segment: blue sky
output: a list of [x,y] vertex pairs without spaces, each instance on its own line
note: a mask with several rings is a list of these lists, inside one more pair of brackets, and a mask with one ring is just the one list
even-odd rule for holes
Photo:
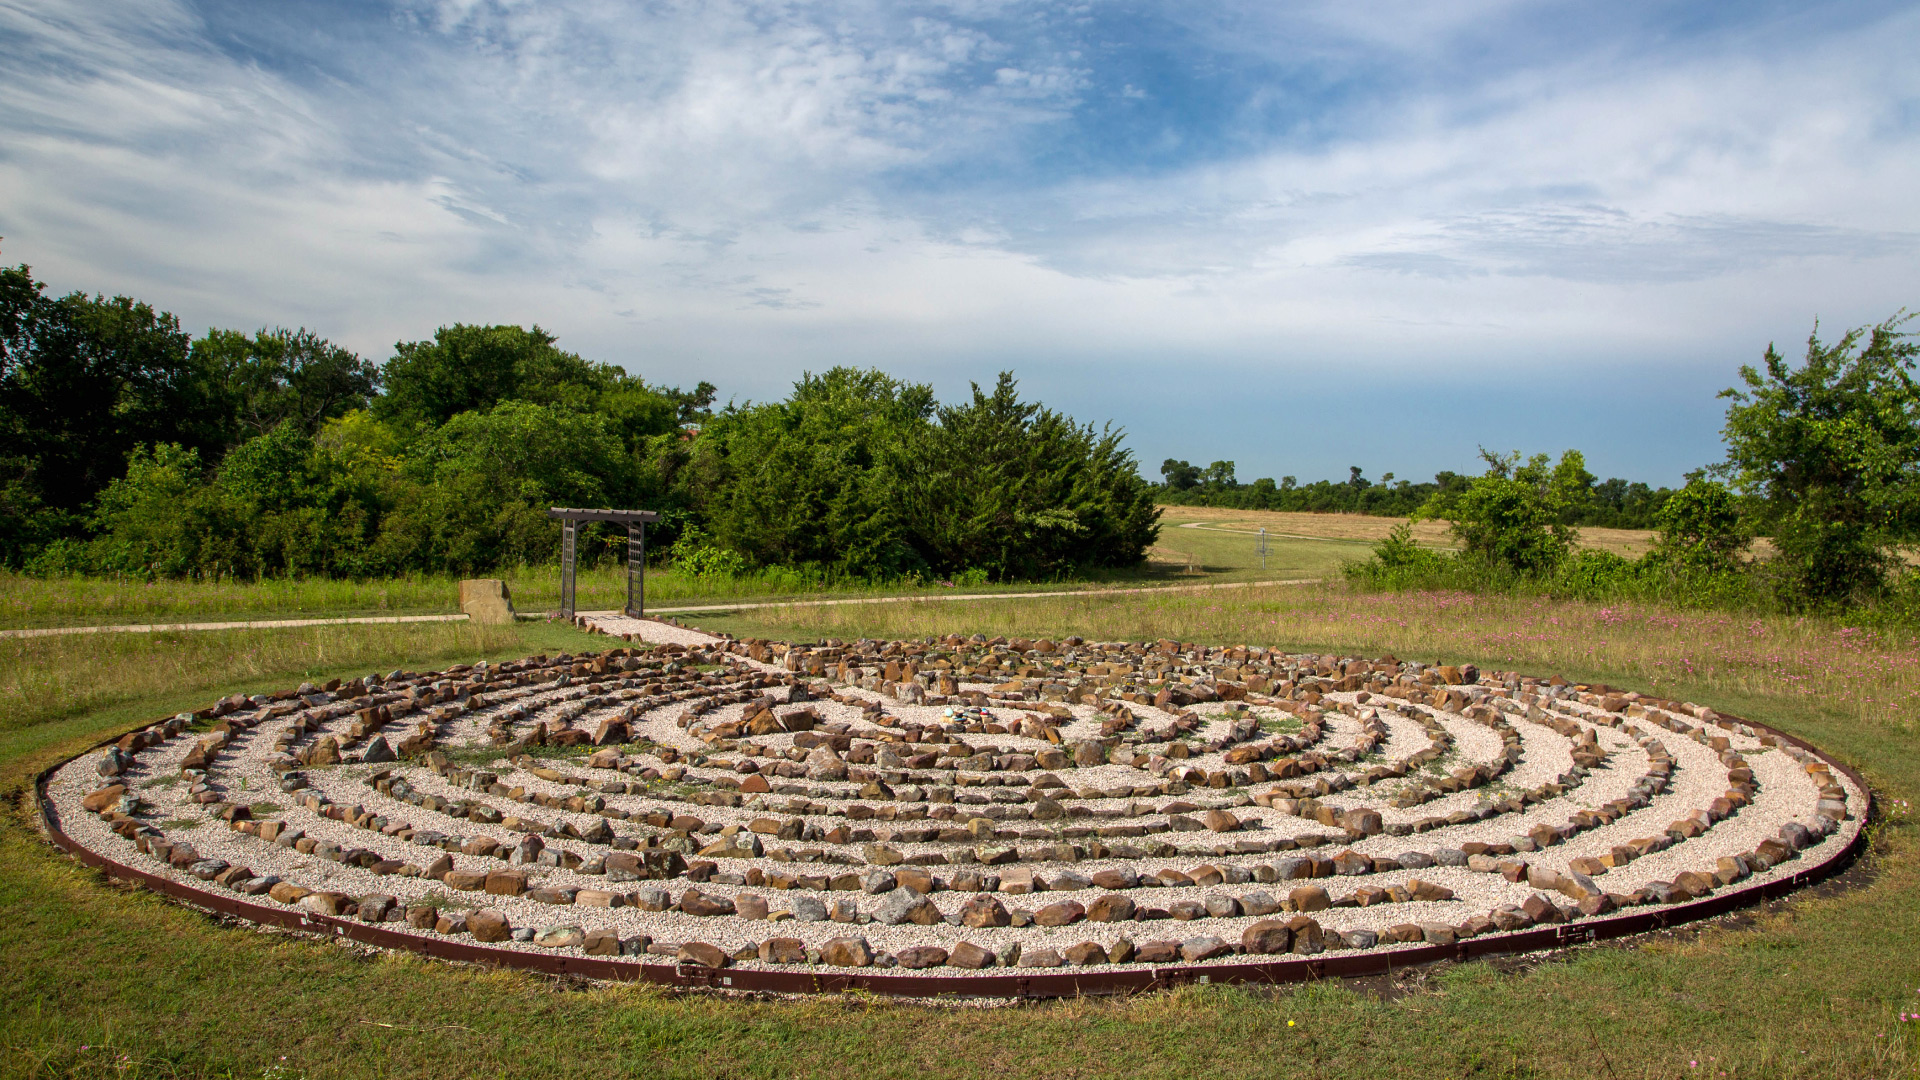
[[1164,457],[1236,460],[1241,476],[1424,475],[1473,467],[1476,447],[1585,451],[1595,472],[1665,483],[1718,456],[1719,391],[1771,341],[1796,352],[1816,319],[1835,332],[1920,303],[1920,8],[1892,4],[1455,2],[1358,4],[529,2],[178,3],[173,0],[0,0],[0,259],[28,263],[56,288],[131,293],[177,313],[190,328],[305,325],[374,359],[448,321],[540,322],[572,349],[672,385],[708,379],[739,400],[779,397],[800,371],[851,362],[930,382],[947,398],[1010,367],[1030,394],[1085,420],[1120,423],[1150,476]]

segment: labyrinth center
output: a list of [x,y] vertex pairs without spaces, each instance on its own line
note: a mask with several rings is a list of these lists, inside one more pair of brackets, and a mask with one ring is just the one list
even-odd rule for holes
[[980,976],[1164,965],[1229,970],[1356,950],[1407,951],[1668,909],[1677,921],[1710,899],[1835,864],[1859,836],[1868,796],[1853,778],[1808,749],[1703,706],[1514,672],[1193,644],[963,639],[788,644],[720,638],[655,622],[608,620],[602,626],[634,641],[604,652],[390,674],[223,701],[149,726],[57,768],[45,783],[48,816],[74,845],[134,871],[311,917],[506,951],[735,972],[866,969],[862,974]]

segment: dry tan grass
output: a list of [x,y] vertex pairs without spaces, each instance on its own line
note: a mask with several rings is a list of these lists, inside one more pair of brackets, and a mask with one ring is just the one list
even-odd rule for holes
[[[1177,528],[1190,523],[1203,523],[1207,528],[1254,532],[1265,527],[1273,537],[1374,542],[1384,539],[1394,527],[1408,520],[1403,517],[1380,517],[1354,514],[1263,511],[1183,506],[1161,506],[1163,526]],[[1580,529],[1580,547],[1612,552],[1630,558],[1637,558],[1650,548],[1654,534],[1651,530],[1591,528]],[[1435,547],[1455,547],[1447,522],[1427,519],[1413,524],[1413,539],[1419,544]]]
[[1920,644],[1812,618],[1763,617],[1626,605],[1603,605],[1452,593],[1373,594],[1326,586],[1259,587],[1203,594],[1049,598],[954,605],[926,604],[767,610],[728,628],[738,633],[775,630],[808,638],[917,637],[973,631],[1030,636],[1079,634],[1094,639],[1173,639],[1209,643],[1280,645],[1410,659],[1471,659],[1541,674],[1623,673],[1642,691],[1817,699],[1853,718],[1914,730],[1920,713]]

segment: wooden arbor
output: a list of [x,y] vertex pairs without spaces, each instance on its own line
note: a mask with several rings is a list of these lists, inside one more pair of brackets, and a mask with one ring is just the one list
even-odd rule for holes
[[608,522],[626,524],[628,531],[627,577],[628,595],[624,613],[632,617],[642,617],[644,609],[645,524],[659,519],[656,512],[635,510],[554,508],[549,509],[549,517],[561,520],[563,525],[561,563],[561,616],[571,620],[575,614],[575,581],[577,529],[580,522]]

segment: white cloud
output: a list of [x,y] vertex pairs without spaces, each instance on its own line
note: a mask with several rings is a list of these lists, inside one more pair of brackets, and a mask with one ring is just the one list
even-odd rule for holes
[[[1555,8],[1492,0],[1472,8],[1416,4],[1387,16],[1343,5],[1161,13],[1194,72],[1249,66],[1245,84],[1201,84],[1122,62],[1096,23],[1113,12],[1014,4],[502,2],[417,3],[301,53],[332,28],[217,23],[169,0],[21,3],[0,9],[0,227],[9,260],[26,260],[59,287],[131,292],[179,312],[191,325],[307,324],[372,356],[450,320],[538,321],[583,351],[676,383],[705,377],[743,394],[776,393],[799,369],[852,360],[953,378],[1011,364],[1043,372],[1149,371],[1170,356],[1185,379],[1293,378],[1329,364],[1357,371],[1444,370],[1460,378],[1623,362],[1716,364],[1801,335],[1816,312],[1836,326],[1884,317],[1920,277],[1920,154],[1912,120],[1920,82],[1905,53],[1920,20],[1904,12],[1793,40],[1739,34],[1647,48],[1632,37],[1539,49]],[[1178,103],[1198,86],[1311,117],[1261,130],[1247,102],[1199,103],[1184,132]],[[1094,96],[1120,109],[1168,109],[1170,131],[1088,120]],[[1510,56],[1469,77],[1511,22]],[[1158,156],[1169,145],[1212,147],[1171,164]],[[1147,426],[1205,423],[1153,413]],[[1132,160],[1127,140],[1162,140]]]

